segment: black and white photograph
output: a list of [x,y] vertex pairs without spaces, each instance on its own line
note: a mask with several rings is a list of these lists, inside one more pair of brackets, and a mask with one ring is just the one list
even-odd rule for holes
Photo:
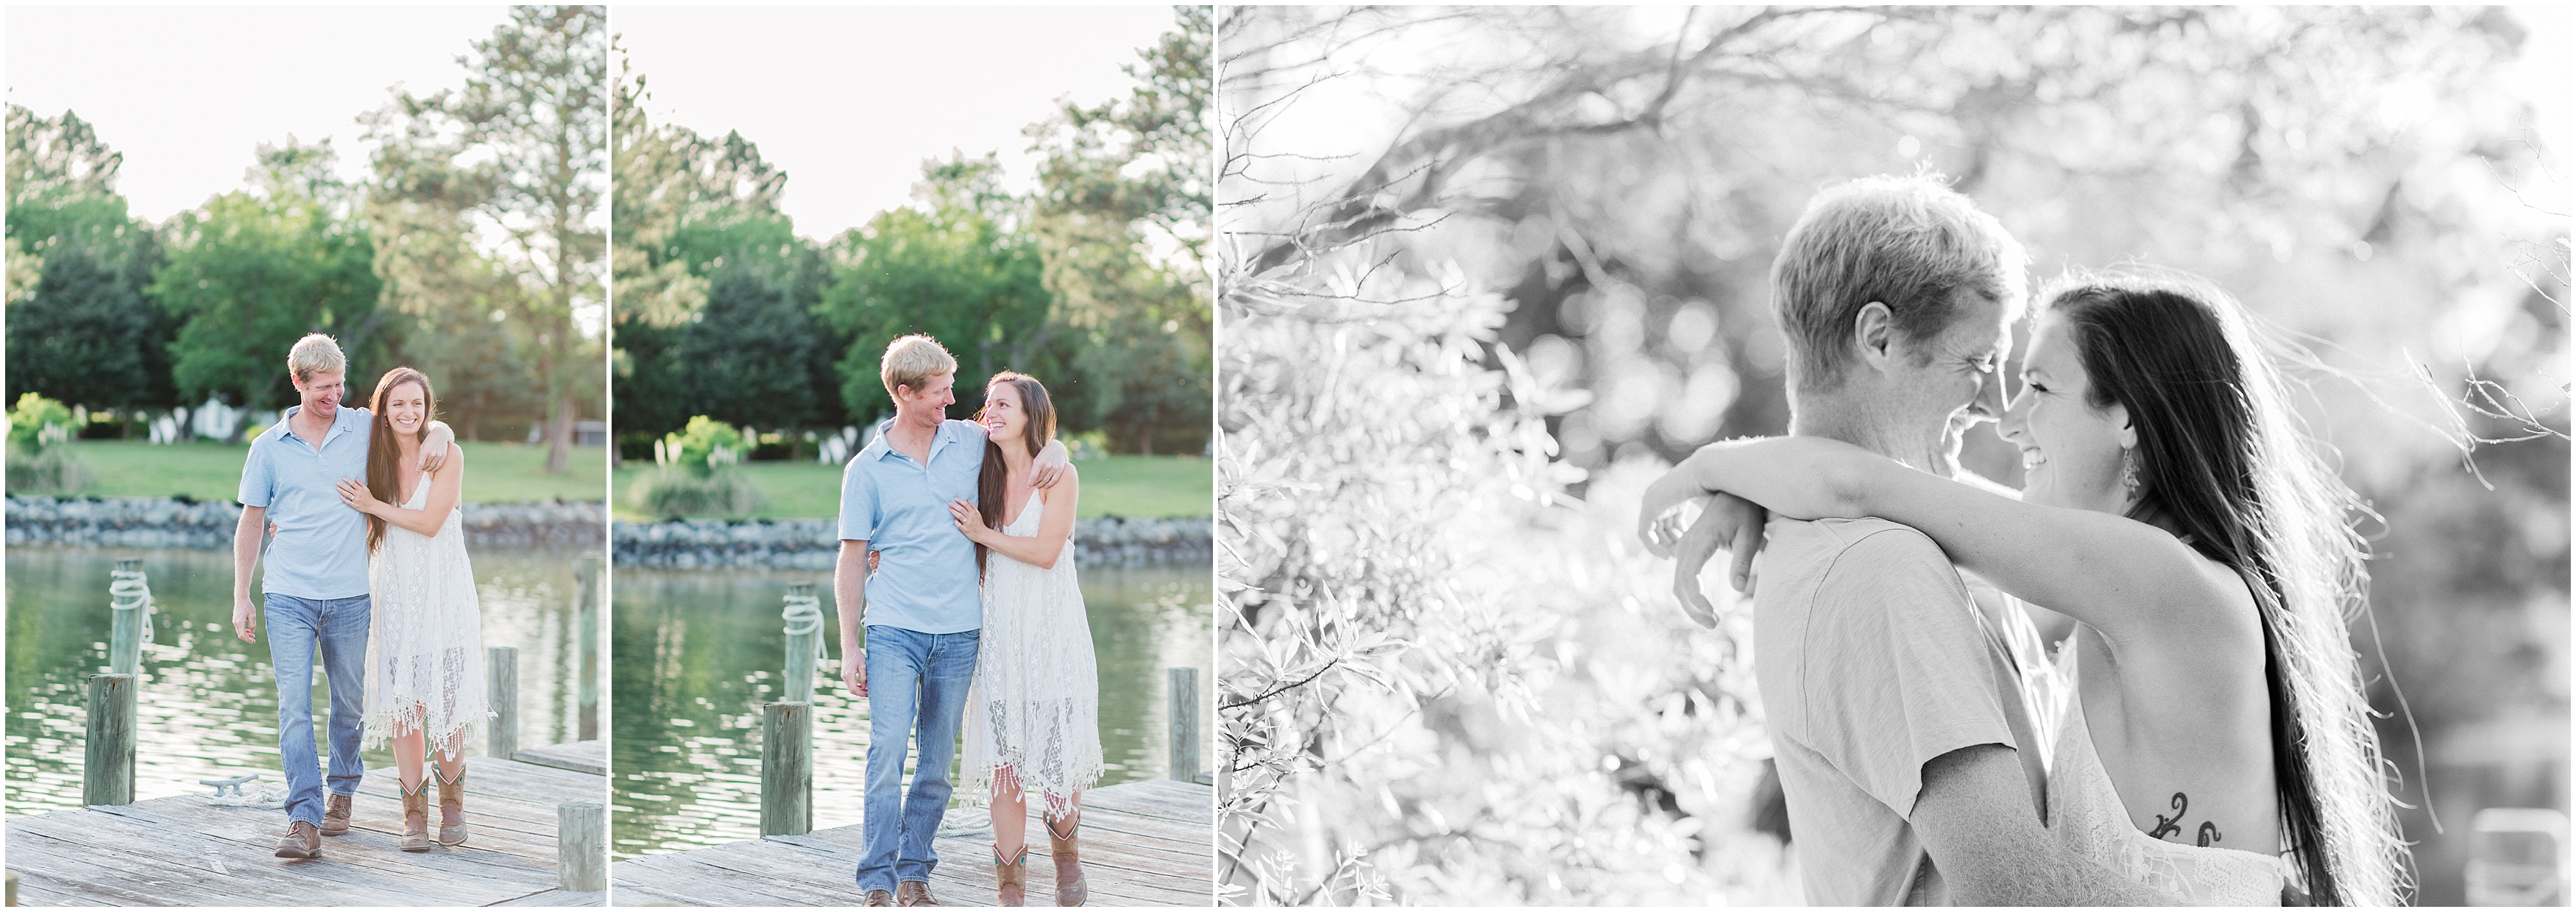
[[1216,12],[1218,895],[1225,904],[1726,905],[2564,905],[2569,646],[2568,23],[2560,11],[2489,7],[1239,7]]

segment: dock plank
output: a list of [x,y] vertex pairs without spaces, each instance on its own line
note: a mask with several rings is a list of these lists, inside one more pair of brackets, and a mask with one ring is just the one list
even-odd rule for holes
[[564,891],[557,887],[556,804],[606,800],[606,778],[537,764],[478,757],[468,761],[466,809],[472,832],[466,845],[420,853],[399,852],[401,825],[398,783],[391,768],[371,770],[358,791],[349,834],[325,838],[322,858],[302,861],[276,859],[272,851],[286,820],[278,810],[216,806],[200,794],[10,818],[4,825],[8,859],[20,876],[20,901],[26,905],[340,906],[604,905],[604,893]]
[[591,740],[518,750],[514,760],[594,775],[605,776],[607,772],[607,753],[604,740]]
[[[1201,784],[1156,780],[1105,787],[1084,794],[1082,856],[1091,905],[1211,905],[1213,901],[1213,788]],[[862,851],[863,827],[852,824],[796,836],[771,837],[620,861],[611,866],[611,902],[621,906],[669,904],[700,906],[849,906],[862,902],[853,878]],[[932,894],[951,906],[991,904],[997,887],[988,839],[937,838],[932,845],[941,861],[932,874]],[[1033,812],[1030,822],[1029,906],[1053,904],[1053,869],[1042,825]],[[981,808],[957,808],[949,814],[983,815]]]

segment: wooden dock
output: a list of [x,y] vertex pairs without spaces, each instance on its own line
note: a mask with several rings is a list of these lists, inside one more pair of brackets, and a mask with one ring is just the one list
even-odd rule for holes
[[[412,854],[399,851],[401,808],[396,776],[391,768],[371,770],[355,799],[350,833],[325,839],[320,859],[292,861],[273,857],[275,842],[285,832],[286,818],[281,810],[212,805],[204,793],[10,818],[4,825],[8,865],[18,876],[18,898],[23,905],[355,906],[604,905],[604,893],[558,889],[558,804],[606,801],[606,778],[601,775],[478,756],[469,759],[467,813],[472,828],[467,845]],[[430,790],[433,832],[437,817],[435,786]]]
[[[1107,786],[1084,793],[1081,847],[1091,905],[1214,905],[1214,824],[1213,787],[1164,779]],[[853,881],[862,846],[861,826],[851,825],[794,836],[776,836],[619,862],[611,866],[611,894],[616,905],[765,906],[857,906],[864,900]],[[945,905],[984,906],[995,902],[997,886],[991,864],[991,843],[988,835],[976,838],[939,838],[934,844],[941,861],[932,878],[932,895]],[[1028,906],[1053,905],[1053,875],[1046,838],[1033,814],[1030,825]],[[981,808],[956,808],[947,815],[952,825],[963,815],[984,816]]]

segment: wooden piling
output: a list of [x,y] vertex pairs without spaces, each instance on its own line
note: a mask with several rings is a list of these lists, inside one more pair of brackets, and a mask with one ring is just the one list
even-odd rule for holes
[[762,755],[761,835],[804,835],[812,830],[812,785],[811,704],[804,702],[774,702],[765,704]]
[[109,673],[130,675],[139,674],[141,648],[146,635],[150,605],[149,587],[138,558],[117,558],[110,585],[111,633],[109,656]]
[[487,755],[501,759],[514,759],[519,745],[518,651],[515,647],[487,646],[487,701],[494,716],[489,722]]
[[136,771],[136,676],[132,674],[104,674],[89,676],[87,736],[83,774],[83,804],[89,806],[133,804],[135,797]]
[[558,804],[558,884],[562,889],[587,892],[603,891],[607,886],[607,816],[604,804],[590,802]]
[[823,622],[814,582],[796,582],[789,585],[784,611],[786,647],[782,701],[787,702],[810,703],[813,698]]
[[1168,670],[1169,680],[1168,695],[1170,778],[1195,783],[1200,775],[1200,731],[1198,669],[1177,666]]
[[601,559],[595,555],[586,555],[576,564],[580,673],[577,689],[578,698],[577,741],[599,740],[601,631]]

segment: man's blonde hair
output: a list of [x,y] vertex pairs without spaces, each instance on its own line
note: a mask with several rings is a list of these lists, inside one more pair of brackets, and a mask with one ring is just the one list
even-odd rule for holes
[[1838,387],[1847,368],[1858,359],[1851,338],[1856,318],[1869,302],[1887,306],[1895,329],[1910,342],[1937,338],[1954,321],[1953,292],[1965,289],[1999,303],[2009,318],[2022,310],[2026,288],[2027,253],[2000,223],[1932,174],[1866,177],[1828,188],[1816,196],[1789,231],[1770,272],[1775,313],[1788,342],[1787,372],[1792,389],[1828,391]]
[[883,384],[890,397],[895,397],[897,387],[909,387],[919,393],[929,378],[941,374],[955,373],[958,365],[953,356],[929,335],[913,334],[895,339],[889,344],[881,361],[880,376]]
[[320,372],[346,372],[347,362],[342,350],[330,336],[314,332],[300,339],[290,350],[288,364],[290,371],[298,383],[309,382],[311,373]]

